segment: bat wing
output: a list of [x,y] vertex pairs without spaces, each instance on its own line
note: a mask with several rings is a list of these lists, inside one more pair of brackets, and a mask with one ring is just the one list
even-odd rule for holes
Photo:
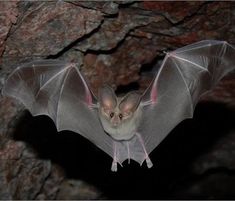
[[168,134],[178,123],[187,118],[191,118],[193,115],[194,108],[202,94],[210,89],[226,74],[235,68],[233,59],[235,55],[235,51],[234,47],[225,42],[219,41],[203,41],[181,48],[167,54],[155,78],[149,87],[143,95],[141,104],[142,116],[137,132],[131,140],[123,141],[118,141],[114,140],[108,135],[104,131],[99,120],[97,108],[93,107],[96,103],[95,97],[92,94],[77,67],[73,64],[69,64],[64,62],[51,60],[37,61],[29,63],[17,68],[9,77],[3,89],[3,95],[12,96],[19,100],[30,110],[33,115],[45,114],[51,117],[55,123],[58,130],[70,130],[79,133],[88,139],[108,154],[113,158],[112,170],[117,171],[117,163],[121,163],[127,159],[132,159],[142,164],[145,159],[149,168],[152,165],[148,155]]
[[4,95],[13,97],[21,101],[30,111],[34,115],[48,115],[55,123],[58,131],[65,130],[70,130],[80,134],[92,142],[112,157],[113,157],[113,148],[112,139],[104,131],[99,121],[97,108],[95,108],[96,100],[92,93],[89,89],[84,79],[75,64],[52,60],[43,60],[41,61],[36,61],[29,63],[23,65],[14,70],[7,80],[2,91]]
[[[137,130],[143,141],[142,145],[136,136],[132,141],[129,142],[131,148],[137,151],[132,153],[132,158],[140,163],[147,159],[149,160],[148,155],[168,134],[178,123],[187,118],[192,118],[195,106],[197,103],[201,95],[215,86],[222,77],[235,68],[235,64],[234,60],[235,56],[235,48],[226,42],[210,40],[206,40],[181,48],[167,54],[155,78],[149,87],[143,95],[143,99],[141,103],[143,112],[141,121]],[[144,145],[146,150],[140,148]],[[135,146],[139,146],[138,150]]]

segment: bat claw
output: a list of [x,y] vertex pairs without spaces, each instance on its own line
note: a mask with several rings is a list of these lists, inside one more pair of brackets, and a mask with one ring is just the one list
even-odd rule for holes
[[112,164],[111,169],[113,172],[117,172],[117,162],[113,160]]
[[153,164],[149,157],[146,158],[147,167],[150,168],[154,165]]

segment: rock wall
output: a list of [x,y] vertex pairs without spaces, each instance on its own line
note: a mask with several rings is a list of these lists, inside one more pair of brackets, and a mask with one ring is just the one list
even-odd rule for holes
[[[194,119],[185,121],[175,128],[170,134],[150,156],[154,163],[154,167],[149,170],[145,167],[140,167],[134,162],[122,168],[116,173],[110,172],[111,158],[80,136],[68,131],[63,131],[58,134],[52,121],[46,117],[32,117],[19,102],[9,98],[1,97],[0,102],[0,199],[163,199],[182,199],[187,198],[222,199],[235,198],[235,131],[234,127],[235,89],[235,75],[231,74],[221,81],[217,87],[203,98],[196,108]],[[81,65],[81,71],[86,77],[93,91],[96,95],[98,87],[105,83],[109,83],[119,94],[134,89],[144,91],[150,83],[156,69],[160,64],[164,56],[165,52],[204,39],[212,39],[225,40],[235,45],[235,2],[202,1],[172,2],[142,1],[60,1],[4,1],[0,3],[0,90],[8,74],[20,64],[35,59],[58,59],[77,62]]]

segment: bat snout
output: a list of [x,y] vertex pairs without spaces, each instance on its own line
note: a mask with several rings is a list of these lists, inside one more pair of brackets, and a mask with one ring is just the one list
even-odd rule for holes
[[118,126],[121,122],[121,121],[117,115],[114,115],[112,119],[111,118],[111,123],[113,126],[114,127],[118,127]]
[[116,128],[119,126],[120,122],[116,121],[111,121],[113,127]]

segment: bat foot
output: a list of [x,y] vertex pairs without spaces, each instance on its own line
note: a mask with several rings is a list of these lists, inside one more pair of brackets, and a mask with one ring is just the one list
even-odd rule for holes
[[111,171],[116,172],[117,172],[117,162],[113,160],[111,168]]
[[150,168],[154,165],[153,164],[149,157],[146,158],[147,167]]

